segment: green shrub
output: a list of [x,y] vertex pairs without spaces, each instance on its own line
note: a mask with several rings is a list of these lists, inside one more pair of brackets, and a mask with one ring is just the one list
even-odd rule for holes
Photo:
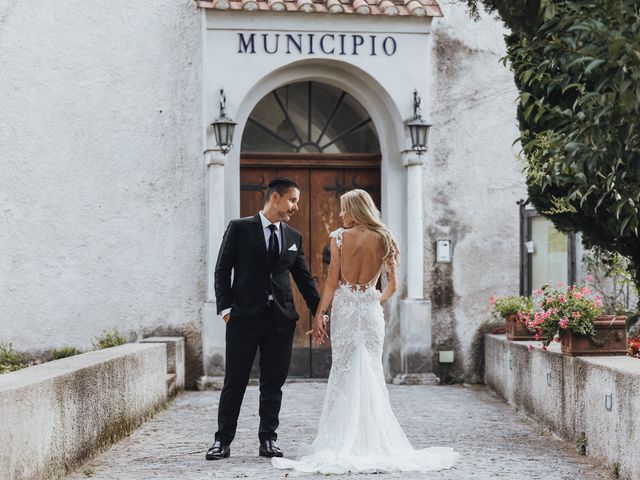
[[640,13],[637,0],[466,0],[477,16],[479,2],[498,14],[510,32],[505,36],[507,54],[504,60],[510,65],[519,94],[517,111],[528,195],[531,203],[561,231],[580,231],[585,247],[598,247],[628,259],[627,269],[640,290],[640,54]]
[[28,366],[24,355],[14,350],[11,343],[2,343],[0,346],[0,374],[18,370],[27,366]]
[[532,313],[534,308],[532,297],[518,296],[507,296],[502,298],[491,297],[490,302],[492,303],[495,314],[500,317],[505,318],[511,315],[516,315],[519,311],[521,312]]
[[113,347],[121,345],[126,343],[126,339],[121,335],[117,328],[114,328],[110,330],[104,330],[101,335],[94,337],[93,344],[96,350],[104,349]]
[[576,447],[578,451],[581,455],[587,455],[588,440],[585,432],[581,432],[576,441]]
[[77,355],[82,353],[81,351],[73,347],[64,347],[60,349],[55,349],[51,351],[50,356],[50,360],[55,360],[69,357]]

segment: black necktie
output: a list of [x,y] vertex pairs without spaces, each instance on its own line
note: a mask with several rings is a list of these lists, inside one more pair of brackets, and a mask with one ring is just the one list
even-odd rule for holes
[[279,242],[275,232],[276,232],[277,228],[274,224],[268,226],[271,232],[269,239],[268,250],[268,255],[270,266],[273,267],[276,263],[279,257],[280,253]]

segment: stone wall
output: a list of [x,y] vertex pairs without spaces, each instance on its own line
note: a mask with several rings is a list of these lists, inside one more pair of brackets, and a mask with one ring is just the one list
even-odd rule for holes
[[[185,336],[188,387],[193,387],[202,370],[202,307],[205,300],[206,174],[203,156],[203,37],[200,13],[192,0],[162,0],[152,3],[110,2],[107,9],[77,0],[70,0],[63,5],[50,1],[35,6],[15,1],[0,3],[0,93],[3,107],[0,112],[0,193],[2,228],[0,232],[0,322],[0,342],[13,342],[15,349],[35,352],[68,345],[85,350],[103,329],[117,327],[130,341],[147,336]],[[437,372],[445,379],[480,381],[482,324],[488,317],[485,308],[489,295],[518,292],[518,209],[514,202],[526,194],[511,144],[517,133],[515,122],[515,89],[509,70],[497,62],[504,52],[502,24],[486,16],[474,23],[463,5],[441,2],[445,17],[433,21],[432,55],[425,51],[424,62],[431,61],[432,85],[403,85],[403,75],[389,83],[406,91],[407,113],[412,89],[418,87],[431,99],[430,116],[434,126],[423,172],[425,241],[425,298],[432,303],[433,352],[455,350],[454,368]],[[398,327],[391,324],[387,366],[391,377],[400,369]],[[438,238],[453,240],[453,263],[436,265],[434,247]],[[243,96],[241,76],[231,94]],[[238,196],[230,191],[226,201],[231,206]],[[412,66],[426,76],[419,62]]]
[[167,370],[166,349],[164,344],[128,344],[122,346],[96,351],[47,363],[0,375],[0,416],[2,423],[0,430],[0,477],[4,480],[39,480],[59,478],[97,451],[128,434],[146,418],[162,407],[167,397]]
[[[520,165],[516,160],[517,147],[511,145],[519,134],[516,122],[516,90],[511,72],[498,61],[506,53],[503,36],[506,32],[501,23],[485,14],[477,23],[470,18],[463,3],[442,2],[444,17],[435,19],[433,25],[433,65],[434,78],[431,110],[432,134],[423,172],[424,186],[425,262],[425,297],[432,301],[433,364],[437,374],[446,381],[482,382],[482,324],[489,320],[488,300],[491,295],[517,294],[519,290],[519,209],[516,201],[527,196]],[[435,263],[435,248],[437,239],[451,239],[453,247],[453,261],[449,263]],[[438,364],[438,350],[454,350],[456,360],[452,366]]]
[[573,444],[583,446],[589,456],[619,474],[619,478],[633,480],[640,478],[640,467],[637,460],[637,453],[640,449],[640,360],[624,356],[594,357],[571,357],[562,355],[558,344],[552,344],[547,352],[537,349],[531,353],[527,349],[528,342],[511,342],[501,335],[485,335],[486,352],[485,379],[488,386],[512,406],[530,416],[541,425],[553,431]]
[[0,196],[0,266],[0,342],[13,342],[15,349],[34,351],[65,346],[90,349],[92,338],[106,328],[116,327],[131,340],[148,335],[184,335],[187,339],[188,370],[194,372],[186,382],[193,385],[201,369],[200,312],[204,296],[205,194],[205,169],[202,154],[201,18],[193,0],[160,0],[152,3],[115,0],[103,5],[77,0],[40,2],[36,5],[12,0],[0,3]]

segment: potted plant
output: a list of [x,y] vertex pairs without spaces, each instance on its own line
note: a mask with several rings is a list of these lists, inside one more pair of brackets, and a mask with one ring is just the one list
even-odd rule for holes
[[508,340],[529,340],[534,338],[534,332],[529,330],[524,320],[529,315],[533,313],[533,301],[531,297],[517,296],[508,296],[499,298],[492,297],[493,308],[496,315],[505,319],[506,325],[506,335]]
[[558,334],[563,354],[570,355],[623,355],[627,353],[627,343],[626,320],[625,316],[603,315],[602,299],[598,296],[593,294],[587,286],[578,287],[574,285],[564,288],[552,288],[550,283],[534,293],[540,298],[540,310],[535,312],[528,320],[529,329],[535,330],[537,339],[541,340],[544,350]]

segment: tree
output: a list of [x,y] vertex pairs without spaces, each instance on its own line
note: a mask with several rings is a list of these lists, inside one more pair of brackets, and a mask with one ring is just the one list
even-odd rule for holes
[[[640,6],[636,0],[481,0],[488,11],[497,13],[511,31],[506,37],[507,54],[504,60],[511,66],[519,93],[518,118],[528,194],[535,207],[562,231],[582,231],[584,245],[620,254],[629,259],[629,271],[640,288],[640,239],[639,234],[640,174]],[[477,15],[477,0],[468,0],[472,14]]]

